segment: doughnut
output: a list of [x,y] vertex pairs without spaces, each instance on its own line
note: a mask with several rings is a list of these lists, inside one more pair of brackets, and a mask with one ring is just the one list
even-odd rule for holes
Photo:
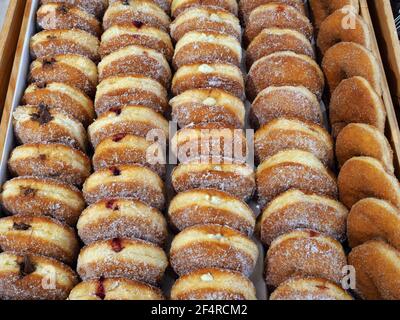
[[380,240],[372,240],[353,249],[349,255],[349,264],[355,267],[356,273],[356,291],[363,299],[370,300],[400,300],[400,253],[388,244]]
[[254,213],[248,205],[240,200],[224,192],[213,189],[197,189],[180,193],[174,197],[170,203],[168,211],[168,216],[171,223],[177,230],[181,231],[192,226],[204,224],[213,224],[226,226],[239,231],[246,235],[251,236],[254,230],[256,221]]
[[47,178],[51,178],[74,185],[82,185],[91,172],[91,162],[88,156],[82,152],[71,147],[61,144],[27,144],[16,147],[12,152],[8,162],[8,166],[11,173],[16,176],[31,176]]
[[172,171],[172,184],[176,192],[178,193],[194,189],[201,189],[208,188],[220,190],[240,199],[246,201],[252,197],[255,189],[255,179],[253,170],[249,165],[243,164],[203,164],[193,163],[191,164],[180,164]]
[[291,51],[295,53],[308,56],[312,59],[315,59],[315,55],[314,50],[309,40],[301,33],[295,30],[275,28],[265,28],[255,37],[249,45],[246,52],[246,62],[249,69],[253,63],[265,56],[282,51]]
[[53,219],[45,217],[19,216],[11,216],[0,219],[0,246],[3,251],[11,251],[18,254],[35,254],[50,257],[61,261],[68,264],[72,264],[77,258],[79,251],[79,243],[75,231],[71,228]]
[[353,248],[374,239],[384,239],[394,247],[399,250],[400,248],[400,236],[398,231],[400,226],[400,213],[398,208],[396,208],[387,201],[373,198],[366,198],[358,202],[351,208],[347,222],[347,233],[350,247]]
[[117,238],[135,238],[151,242],[161,246],[165,243],[168,234],[166,221],[163,215],[157,210],[150,207],[139,201],[123,199],[115,199],[113,200],[103,200],[94,204],[83,211],[78,221],[77,226],[78,232],[80,237],[85,244],[89,244],[96,241]]
[[264,89],[271,86],[302,86],[308,89],[320,99],[322,96],[324,88],[324,76],[320,68],[316,62],[308,56],[298,54],[288,51],[271,54],[260,59],[255,62],[250,69],[248,76],[247,87],[247,92],[252,101]]
[[65,300],[74,286],[78,283],[78,277],[71,268],[56,260],[38,255],[19,255],[12,253],[4,252],[0,254],[0,299],[5,300]]
[[56,55],[38,59],[31,63],[29,81],[40,86],[44,86],[46,83],[53,82],[59,82],[67,84],[85,92],[88,96],[93,96],[95,92],[98,79],[96,66],[89,58],[74,54],[69,54],[65,55]]
[[307,39],[311,40],[313,35],[313,27],[308,18],[292,6],[276,3],[269,3],[264,5],[259,6],[251,12],[248,18],[247,26],[244,35],[247,42],[250,43],[263,29],[268,28],[290,29],[302,33]]
[[129,134],[137,135],[145,138],[154,132],[158,136],[162,135],[162,138],[168,139],[169,127],[168,121],[159,114],[147,107],[141,106],[126,106],[121,108],[117,107],[111,109],[100,116],[93,124],[88,127],[88,132],[89,138],[95,149],[99,143],[106,139],[116,135]]
[[353,42],[361,45],[368,49],[371,49],[371,38],[368,27],[363,18],[354,12],[350,12],[345,9],[339,9],[333,13],[323,21],[318,32],[317,45],[323,55],[331,47],[340,42]]
[[108,5],[108,0],[41,0],[42,5],[43,4],[54,3],[60,3],[78,7],[79,8],[95,16],[100,18],[104,13],[106,8]]
[[238,4],[236,0],[204,0],[200,1],[196,0],[172,0],[171,7],[171,13],[172,17],[176,17],[180,15],[180,14],[193,8],[204,7],[209,7],[215,9],[224,10],[231,13],[236,16],[238,15]]
[[157,28],[162,30],[168,32],[170,23],[170,18],[157,4],[144,0],[126,0],[124,1],[116,1],[110,4],[103,18],[103,28],[106,30],[115,25],[132,24],[139,28],[143,25]]
[[380,69],[376,59],[372,52],[368,50],[361,45],[351,42],[340,42],[327,50],[321,64],[327,81],[327,86],[332,94],[334,91],[343,80],[356,76],[362,77],[368,81],[379,96],[382,94]]
[[171,299],[174,300],[232,300],[257,300],[255,287],[251,281],[240,273],[236,271],[213,268],[208,268],[195,271],[191,273],[182,276],[175,282],[171,290]]
[[250,276],[255,267],[259,254],[257,245],[249,238],[237,231],[228,227],[210,224],[190,227],[179,233],[172,241],[170,252],[170,262],[172,267],[177,274],[181,276],[200,269],[209,268],[221,268],[240,272],[246,276]]
[[282,151],[287,150],[296,149],[310,152],[322,162],[326,167],[332,167],[334,163],[334,157],[333,142],[329,133],[323,128],[311,122],[305,122],[295,119],[281,118],[274,120],[263,126],[255,133],[254,142],[256,158],[261,162],[265,161],[270,157]]
[[168,61],[171,61],[174,51],[171,39],[168,33],[162,30],[152,27],[143,25],[137,27],[132,24],[127,24],[125,25],[114,25],[104,32],[101,38],[101,42],[99,52],[102,57],[104,57],[114,52],[127,46],[134,45],[142,46],[151,49],[155,50],[163,54]]
[[[93,162],[94,170],[99,170],[126,164],[139,164],[148,167],[157,173],[160,177],[164,177],[166,173],[166,157],[163,153],[162,144],[149,141],[145,138],[139,136],[127,134],[119,134],[106,139],[97,145],[93,158]],[[149,159],[149,157],[153,156],[154,158]]]
[[96,279],[103,277],[110,278],[120,277],[156,285],[160,282],[168,263],[166,255],[160,247],[146,241],[129,239],[121,239],[117,238],[115,239],[95,242],[83,248],[79,254],[77,266],[77,272],[84,281]]
[[71,30],[45,30],[38,33],[31,38],[30,45],[30,51],[33,59],[40,58],[51,55],[66,54],[77,54],[85,56],[93,61],[97,61],[101,58],[98,53],[100,43],[98,39],[90,33],[77,29]]
[[162,54],[155,50],[134,45],[126,47],[112,53],[102,59],[98,66],[99,78],[101,82],[103,79],[114,76],[134,76],[136,75],[148,77],[157,81],[167,88],[169,85],[171,78],[171,71],[168,62]]
[[[171,4],[171,0],[146,0],[148,1],[154,4],[155,4],[163,10],[168,14],[170,11]],[[109,0],[110,5],[116,2],[121,2],[123,3],[127,1],[122,0]]]
[[93,102],[81,91],[67,84],[54,82],[42,85],[38,84],[31,84],[25,91],[21,102],[25,105],[38,105],[43,104],[53,109],[54,108],[60,111],[62,111],[73,117],[86,126],[92,122],[95,116]]
[[177,43],[175,49],[175,53],[173,59],[173,64],[176,69],[184,65],[189,64],[216,63],[229,63],[240,67],[242,60],[242,48],[240,43],[234,36],[208,32],[204,32],[190,31],[183,36]]
[[221,89],[241,99],[244,98],[244,81],[242,71],[236,66],[230,64],[215,63],[211,64],[195,64],[183,66],[176,71],[172,81],[172,93],[177,96],[187,90],[194,89]]
[[139,200],[155,208],[160,209],[164,207],[165,200],[164,191],[164,185],[162,181],[156,173],[149,169],[138,165],[125,165],[121,166],[100,170],[91,175],[86,181],[83,187],[83,193],[88,206],[102,199],[117,198],[126,198],[134,200]]
[[12,215],[25,216],[47,216],[58,220],[69,225],[75,225],[81,213],[85,207],[84,199],[81,192],[76,188],[70,185],[50,179],[31,177],[19,177],[6,182],[3,186],[3,191],[1,197],[2,204],[5,210]]
[[361,199],[369,197],[374,197],[379,199],[386,200],[396,207],[400,209],[400,185],[398,180],[393,174],[387,173],[381,162],[373,158],[367,157],[354,157],[346,162],[343,166],[339,174],[338,181],[339,193],[341,202],[350,208]]
[[160,83],[150,78],[139,76],[130,76],[120,77],[111,77],[104,80],[98,85],[96,94],[95,105],[96,114],[100,115],[112,108],[120,107],[128,105],[142,105],[151,108],[157,112],[166,113],[168,109],[167,91]]
[[393,158],[393,152],[389,143],[384,134],[374,127],[366,124],[357,123],[353,123],[348,125],[340,131],[336,141],[336,155],[339,165],[343,166],[346,161],[357,156],[368,156],[376,159],[380,161],[388,172],[394,173]]
[[311,230],[296,230],[279,237],[272,242],[267,253],[266,264],[266,281],[268,286],[277,287],[293,276],[322,278],[339,284],[342,279],[342,270],[347,264],[346,255],[340,243],[332,238]]
[[260,127],[275,119],[283,117],[286,118],[296,118],[305,121],[312,122],[319,125],[323,125],[323,117],[320,104],[316,96],[306,88],[301,86],[281,86],[279,87],[268,87],[261,91],[254,100],[250,111],[250,115],[255,127]]
[[296,277],[288,280],[281,284],[270,296],[270,300],[300,300],[304,301],[333,300],[353,300],[352,296],[336,284],[328,280],[319,278],[308,278]]
[[264,244],[269,245],[278,237],[293,230],[303,228],[308,228],[327,235],[342,242],[346,237],[346,219],[349,211],[339,202],[330,198],[313,194],[307,194],[298,190],[290,190],[272,200],[264,210],[259,223],[260,239]]
[[241,39],[241,32],[242,34],[240,23],[238,18],[232,14],[223,10],[217,9],[213,9],[206,7],[197,7],[186,11],[179,15],[170,25],[170,33],[172,38],[176,41],[183,37],[183,35],[190,31],[205,32],[212,32],[229,35],[233,36],[239,40]]
[[165,299],[160,289],[137,281],[121,278],[109,278],[107,279],[101,278],[99,279],[91,280],[79,283],[76,287],[74,287],[70,293],[68,300],[82,300],[86,301],[91,300],[118,300],[122,301],[135,300],[163,300]]
[[341,129],[343,129],[347,124],[356,123],[362,123],[371,125],[377,128],[382,133],[384,133],[386,118],[386,111],[382,101],[367,80],[361,77],[357,76],[342,81],[336,88],[332,94],[329,109],[329,116],[334,137],[337,137]]
[[40,28],[46,30],[51,30],[64,29],[68,30],[73,29],[80,29],[98,37],[101,35],[102,29],[100,22],[96,18],[96,17],[76,7],[60,3],[47,3],[49,4],[44,4],[37,10],[37,23]]
[[279,195],[290,189],[298,189],[307,193],[314,193],[319,195],[337,198],[338,190],[336,180],[330,170],[325,168],[323,164],[311,153],[299,150],[289,150],[280,152],[264,161],[257,169],[256,176],[259,202],[262,207]]

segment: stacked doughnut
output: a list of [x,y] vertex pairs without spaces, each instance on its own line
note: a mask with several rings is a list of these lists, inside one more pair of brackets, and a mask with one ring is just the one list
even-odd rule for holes
[[42,1],[37,13],[37,24],[40,30],[30,41],[30,51],[33,61],[30,68],[29,84],[22,98],[22,105],[17,108],[13,115],[13,124],[16,138],[20,144],[11,153],[8,164],[10,174],[15,177],[4,184],[1,199],[3,208],[9,216],[0,219],[0,251],[4,251],[0,256],[0,299],[65,299],[78,281],[77,275],[70,267],[74,267],[79,251],[79,242],[74,227],[85,204],[80,188],[91,172],[91,162],[87,155],[87,136],[85,127],[91,123],[94,117],[93,98],[97,82],[97,72],[96,63],[99,58],[99,36],[101,32],[101,25],[98,19],[104,12],[107,2],[102,0],[94,1]]
[[266,284],[274,291],[270,299],[352,299],[340,286],[343,267],[347,264],[345,252],[341,244],[345,239],[347,209],[337,200],[338,192],[336,178],[331,171],[334,163],[334,151],[332,138],[324,127],[320,103],[324,89],[324,75],[315,60],[315,54],[311,42],[314,27],[306,16],[303,1],[265,1],[241,0],[240,5],[241,15],[246,27],[244,34],[247,45],[247,65],[249,69],[247,83],[247,94],[252,103],[250,113],[252,125],[257,129],[254,141],[256,159],[259,164],[256,174],[258,201],[262,212],[258,225],[261,240],[268,248],[266,260]]
[[229,300],[256,299],[255,287],[248,277],[252,274],[258,257],[258,248],[251,238],[255,225],[255,215],[246,202],[251,199],[255,188],[254,173],[252,167],[246,164],[247,144],[243,131],[245,120],[245,107],[243,101],[245,97],[244,77],[240,68],[242,63],[241,31],[236,0],[212,1],[172,0],[171,15],[175,18],[171,25],[171,36],[176,43],[172,63],[176,71],[172,81],[172,92],[175,97],[170,102],[173,120],[177,122],[180,129],[172,138],[171,149],[180,162],[172,174],[172,185],[177,194],[170,203],[168,217],[173,227],[178,233],[172,241],[170,252],[170,263],[179,278],[172,287],[171,298],[175,300]]

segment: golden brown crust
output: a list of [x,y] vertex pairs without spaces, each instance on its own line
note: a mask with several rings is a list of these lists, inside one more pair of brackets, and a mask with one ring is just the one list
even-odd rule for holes
[[108,0],[41,0],[42,5],[43,4],[54,3],[58,3],[70,5],[75,6],[95,16],[100,18],[104,13],[105,10],[108,5]]
[[204,0],[200,1],[194,0],[172,0],[171,7],[171,14],[174,18],[178,16],[184,12],[193,8],[202,7],[208,7],[214,9],[223,10],[231,13],[237,16],[238,14],[238,5],[236,0]]

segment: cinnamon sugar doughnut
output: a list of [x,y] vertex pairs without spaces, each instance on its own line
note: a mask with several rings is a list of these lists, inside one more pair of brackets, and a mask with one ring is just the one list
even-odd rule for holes
[[46,216],[54,218],[69,225],[74,225],[78,219],[85,206],[84,200],[81,192],[76,188],[70,185],[50,179],[30,177],[20,177],[7,181],[3,186],[3,191],[1,197],[2,204],[6,211],[13,215],[32,216]]
[[343,166],[346,161],[357,156],[368,156],[376,159],[380,161],[388,172],[392,173],[394,172],[393,159],[393,152],[387,138],[379,130],[372,126],[358,123],[353,123],[348,125],[340,131],[336,141],[336,155],[339,165]]
[[381,71],[373,53],[357,43],[347,42],[340,42],[327,50],[324,57],[321,65],[327,80],[327,85],[331,93],[332,93],[343,80],[356,76],[362,77],[368,81],[377,93],[380,96],[382,92],[381,83]]
[[72,289],[78,282],[78,277],[72,269],[60,262],[56,260],[38,255],[26,255],[24,256],[11,253],[4,252],[0,254],[0,299],[5,300],[65,300]]
[[186,229],[177,235],[172,242],[170,252],[170,263],[175,272],[179,275],[184,275],[200,269],[209,268],[222,268],[240,272],[247,276],[251,275],[254,269],[259,254],[257,246],[254,242],[244,235],[237,231],[227,227],[216,225],[200,225],[192,227]]
[[399,182],[395,176],[386,172],[382,164],[376,159],[368,157],[356,157],[347,161],[343,166],[339,174],[338,183],[340,198],[341,202],[349,208],[351,208],[355,203],[364,198],[371,197],[386,200],[398,208],[400,208],[400,186]]
[[192,272],[181,277],[176,281],[171,290],[171,299],[174,300],[256,300],[256,291],[252,282],[247,278],[238,272],[228,270],[212,268],[208,268]]
[[91,172],[91,163],[89,157],[82,152],[71,147],[61,144],[26,144],[17,147],[13,150],[9,159],[8,164],[11,173],[17,176],[33,176],[47,178],[51,178],[74,185],[82,185]]
[[54,3],[61,3],[73,6],[75,6],[97,17],[101,17],[103,14],[105,10],[108,5],[108,0],[41,0],[42,5],[43,4]]
[[329,133],[323,128],[315,124],[294,119],[283,118],[273,120],[266,125],[262,126],[255,134],[254,138],[255,154],[257,159],[262,162],[281,151],[295,149],[306,151],[310,152],[322,162],[326,167],[332,167],[334,163],[334,158],[333,141]]
[[349,256],[349,264],[355,267],[356,271],[356,291],[363,299],[372,300],[400,300],[400,252],[381,240],[373,240],[353,249]]
[[259,225],[261,242],[269,246],[273,240],[284,234],[300,228],[306,228],[314,230],[330,236],[342,242],[346,237],[346,219],[349,211],[339,202],[333,199],[313,194],[307,194],[297,190],[290,190],[272,200],[264,210]]
[[[172,0],[146,0],[148,1],[155,4],[162,9],[168,14],[170,11],[171,4]],[[112,3],[119,2],[124,2],[124,0],[109,0],[109,4],[111,5]]]
[[198,189],[180,193],[172,199],[167,213],[172,224],[180,231],[195,225],[208,224],[214,224],[226,226],[239,231],[249,236],[252,236],[255,226],[255,215],[249,206],[240,200],[224,192],[213,189]]
[[187,90],[194,89],[219,89],[224,90],[233,95],[241,99],[244,98],[244,82],[243,75],[240,69],[236,66],[228,64],[216,63],[211,64],[199,64],[185,65],[178,69],[173,78],[172,83],[172,91],[174,95],[178,95]]
[[302,86],[308,89],[320,99],[324,89],[324,76],[320,68],[316,62],[309,57],[304,55],[299,55],[289,51],[284,52],[279,52],[271,54],[256,61],[251,67],[248,75],[247,88],[247,92],[252,101],[264,89],[271,86]]
[[168,260],[163,250],[159,247],[146,241],[139,240],[115,239],[95,242],[83,248],[79,254],[77,266],[77,272],[84,281],[96,279],[103,277],[108,278],[120,277],[143,282],[155,285],[159,283],[168,265]]
[[298,189],[304,192],[313,193],[324,196],[328,196],[333,198],[337,197],[338,192],[336,180],[334,176],[315,156],[308,152],[297,150],[290,150],[280,152],[262,163],[257,170],[256,175],[258,190],[259,205],[263,206],[285,191],[292,189]]
[[156,173],[147,168],[136,165],[123,165],[121,166],[100,170],[91,175],[86,181],[83,187],[83,193],[86,201],[89,205],[103,199],[116,198],[128,198],[134,200],[139,200],[155,208],[160,209],[164,207],[165,200],[164,191],[164,186],[163,182]]
[[224,10],[233,14],[236,16],[238,15],[238,4],[236,0],[204,0],[200,1],[196,0],[172,0],[171,7],[171,13],[172,17],[177,17],[182,13],[190,9],[200,7],[209,7],[214,9]]
[[167,224],[163,215],[157,210],[146,205],[143,202],[124,199],[114,199],[112,200],[103,200],[94,204],[83,211],[77,224],[78,233],[80,237],[85,244],[89,244],[96,241],[114,238],[135,238],[151,242],[161,246],[164,244],[168,234],[167,229]]
[[279,87],[268,87],[260,92],[252,103],[251,112],[252,121],[254,122],[255,128],[266,124],[274,119],[283,117],[290,118],[296,118],[305,121],[312,122],[319,125],[323,125],[323,117],[320,104],[316,96],[306,88],[301,86],[283,86]]
[[3,251],[11,251],[18,254],[34,254],[41,255],[56,259],[68,264],[72,264],[77,258],[79,251],[79,245],[76,233],[73,229],[53,219],[45,217],[19,216],[11,216],[0,219],[0,246]]
[[276,287],[293,276],[309,277],[308,276],[326,279],[336,283],[340,283],[342,276],[342,269],[347,265],[347,261],[345,253],[340,243],[332,238],[310,230],[296,230],[281,236],[273,241],[268,251],[266,261],[266,277],[267,285]]

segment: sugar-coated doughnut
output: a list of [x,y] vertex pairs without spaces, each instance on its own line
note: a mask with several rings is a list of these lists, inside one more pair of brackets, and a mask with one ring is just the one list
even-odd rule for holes
[[77,266],[77,272],[84,281],[103,277],[108,278],[120,277],[143,282],[155,285],[160,282],[163,275],[168,264],[167,256],[161,248],[149,242],[138,240],[117,238],[109,240],[95,242],[83,248],[79,254]]
[[320,68],[316,62],[308,56],[298,54],[288,51],[283,52],[277,52],[264,57],[256,61],[251,67],[248,75],[247,88],[247,93],[252,101],[264,89],[271,86],[302,86],[308,89],[319,98],[321,98],[324,88],[324,76]]
[[160,245],[164,244],[168,234],[166,221],[163,215],[157,210],[146,205],[139,201],[124,199],[113,199],[111,200],[103,200],[94,204],[83,211],[78,221],[77,226],[78,232],[80,237],[85,244],[89,244],[96,241],[117,238],[135,238],[151,242]]
[[382,92],[381,81],[381,71],[373,53],[361,45],[353,42],[340,42],[327,50],[321,64],[323,70],[327,81],[327,85],[331,93],[332,93],[343,80],[356,76],[362,77],[368,81],[377,93],[380,96]]
[[380,161],[388,172],[392,173],[394,172],[393,159],[393,152],[389,143],[384,134],[374,127],[366,124],[357,123],[353,123],[348,125],[340,131],[336,141],[336,155],[339,165],[343,166],[346,161],[357,156],[368,156],[376,159]]
[[131,45],[114,52],[104,57],[98,66],[99,78],[101,82],[103,79],[114,76],[133,76],[137,75],[141,76],[145,76],[160,82],[163,86],[168,87],[171,79],[171,70],[167,60],[165,58],[161,53],[155,50],[135,45]]
[[58,82],[65,83],[85,92],[88,96],[93,96],[98,82],[98,77],[96,64],[86,57],[74,54],[67,54],[65,55],[61,54],[37,59],[31,65],[30,70],[29,81],[43,87],[45,84],[51,82]]
[[304,278],[296,277],[288,280],[281,284],[270,296],[270,300],[299,300],[303,301],[336,300],[353,300],[353,297],[339,286],[331,281],[325,279],[308,277]]
[[91,163],[89,157],[82,152],[71,147],[61,144],[25,144],[14,149],[11,154],[8,163],[9,168],[12,174],[16,176],[33,176],[47,178],[51,178],[74,185],[82,185],[91,172]]
[[250,68],[254,62],[265,56],[269,55],[276,52],[285,51],[291,51],[298,54],[306,55],[313,59],[315,58],[314,50],[309,40],[301,33],[295,30],[275,28],[265,28],[254,38],[248,47],[246,53],[246,60],[248,68]]
[[398,208],[400,208],[400,185],[398,180],[393,174],[387,173],[381,162],[373,158],[367,157],[356,157],[347,161],[343,166],[339,174],[338,181],[339,193],[341,202],[350,208],[357,202],[362,199],[368,197],[374,197],[380,199],[386,200]]
[[89,138],[93,146],[96,148],[99,143],[106,139],[117,135],[128,134],[132,134],[145,137],[153,132],[159,136],[161,135],[165,138],[168,138],[169,130],[168,121],[161,115],[154,111],[150,108],[142,106],[126,106],[121,108],[117,107],[111,109],[100,116],[93,124],[88,127],[88,132]]
[[285,281],[294,276],[308,277],[308,276],[326,279],[339,284],[342,278],[342,269],[347,265],[347,261],[345,253],[340,243],[334,239],[314,231],[310,230],[296,230],[283,235],[273,241],[267,253],[266,264],[266,277],[267,285],[277,287]]
[[279,153],[269,158],[260,165],[257,170],[256,175],[258,190],[259,205],[263,206],[285,191],[292,189],[298,189],[304,192],[313,193],[324,196],[335,198],[337,197],[338,191],[336,180],[330,170],[325,168],[323,164],[311,153],[299,150],[287,150]]
[[370,300],[400,300],[400,255],[399,251],[383,241],[379,240],[372,240],[353,249],[349,255],[349,264],[355,267],[356,273],[356,291],[363,299]]
[[281,151],[286,150],[296,149],[310,152],[322,162],[326,167],[332,167],[334,162],[334,153],[333,142],[331,137],[327,130],[313,123],[289,118],[281,118],[274,120],[263,126],[256,132],[254,137],[255,155],[259,162],[262,162]]
[[378,95],[368,81],[361,77],[357,76],[342,81],[336,88],[332,94],[329,109],[329,115],[333,133],[336,138],[339,133],[347,124],[356,123],[362,123],[371,125],[377,128],[380,132],[384,132],[386,120],[386,111],[381,98]]
[[255,180],[253,168],[245,164],[197,164],[181,164],[175,168],[172,174],[172,183],[175,191],[179,193],[193,189],[204,188],[209,188],[227,192],[227,193],[245,201],[251,198],[255,189]]
[[215,9],[224,10],[233,14],[236,16],[238,15],[238,4],[236,0],[204,0],[200,1],[196,0],[172,0],[171,7],[171,15],[174,17],[178,17],[181,13],[193,8],[202,7],[209,7]]
[[346,237],[346,220],[348,213],[346,207],[339,202],[330,198],[313,194],[308,194],[298,190],[290,190],[272,200],[264,210],[258,225],[259,228],[261,241],[267,245],[271,244],[273,240],[284,234],[299,228],[306,228],[314,230],[330,236],[342,242]]
[[255,127],[261,126],[275,119],[283,117],[294,118],[315,123],[316,124],[323,125],[323,117],[320,104],[316,96],[311,91],[304,87],[300,86],[289,86],[273,87],[271,86],[266,88],[260,92],[252,103],[251,112],[251,117]]
[[141,282],[122,278],[102,278],[98,279],[81,282],[73,288],[69,295],[68,300],[111,300],[115,301],[120,300],[120,301],[137,300],[163,300],[165,299],[160,289]]
[[158,112],[165,113],[168,109],[167,91],[160,83],[150,78],[138,76],[117,76],[108,78],[100,83],[97,88],[95,103],[95,109],[97,114],[100,115],[112,108],[125,106],[128,105],[141,105],[149,107]]
[[191,227],[186,229],[177,235],[172,242],[170,252],[170,263],[175,272],[179,275],[184,275],[193,271],[206,268],[222,268],[240,272],[247,276],[251,275],[254,269],[259,254],[257,245],[252,240],[241,233],[231,228],[222,226],[208,224],[210,225],[200,225]]
[[168,213],[169,219],[173,226],[180,231],[195,225],[208,224],[214,224],[226,226],[237,230],[249,236],[252,236],[255,226],[255,215],[249,206],[240,200],[224,192],[213,189],[197,189],[180,193],[172,199],[169,206]]
[[242,71],[236,66],[228,64],[216,63],[211,64],[199,64],[185,65],[178,69],[173,78],[172,83],[172,91],[174,95],[178,95],[187,90],[194,89],[219,89],[224,90],[233,95],[239,98],[244,98],[244,91],[245,89]]
[[[172,0],[146,0],[148,1],[155,4],[162,9],[168,14],[170,11],[171,4]],[[123,3],[127,1],[123,0],[109,0],[109,4],[111,5],[112,3],[121,2]]]
[[171,37],[176,41],[183,37],[183,35],[190,31],[207,32],[214,32],[222,34],[232,35],[239,40],[241,39],[241,26],[238,18],[232,14],[223,10],[204,7],[197,7],[186,11],[179,15],[171,24],[170,29]]
[[355,204],[350,211],[347,222],[347,233],[350,247],[353,248],[367,241],[380,238],[385,240],[398,250],[400,249],[400,236],[398,231],[400,227],[400,210],[386,201],[373,198],[365,198]]
[[86,202],[90,205],[100,200],[114,198],[127,198],[142,201],[147,204],[158,209],[162,209],[165,203],[164,188],[163,182],[157,174],[148,168],[137,165],[121,165],[123,166],[113,167],[106,169],[100,170],[91,175],[86,181],[83,187],[83,192]]
[[76,7],[70,5],[59,3],[47,3],[49,4],[44,4],[37,10],[37,22],[40,28],[45,30],[70,29],[80,29],[90,33],[98,37],[101,35],[102,29],[100,22],[96,18],[96,17]]
[[73,6],[75,6],[97,17],[101,17],[105,10],[108,5],[109,0],[41,0],[42,5],[43,4],[54,3],[61,3]]
[[46,105],[40,104],[37,106],[21,106],[16,109],[13,114],[13,125],[15,134],[19,141],[24,144],[33,143],[61,143],[83,150],[85,150],[88,144],[86,132],[82,124],[71,117],[55,109],[51,109]]
[[72,264],[77,258],[79,251],[79,245],[77,235],[73,229],[53,219],[46,217],[20,216],[11,216],[0,219],[0,248],[4,251],[11,251],[18,254],[37,254],[53,258],[61,261],[65,263]]
[[12,253],[4,252],[0,254],[0,299],[5,300],[65,300],[74,286],[78,283],[78,278],[75,272],[71,268],[56,260],[38,255],[19,255]]
[[256,300],[256,291],[252,282],[240,273],[230,270],[211,268],[196,271],[182,276],[176,281],[171,290],[171,299],[174,300],[251,300]]
[[2,204],[6,211],[13,215],[34,216],[46,216],[54,218],[69,225],[74,225],[85,206],[84,200],[81,192],[76,188],[72,186],[52,179],[48,179],[31,177],[19,177],[6,182],[3,187],[1,198]]

